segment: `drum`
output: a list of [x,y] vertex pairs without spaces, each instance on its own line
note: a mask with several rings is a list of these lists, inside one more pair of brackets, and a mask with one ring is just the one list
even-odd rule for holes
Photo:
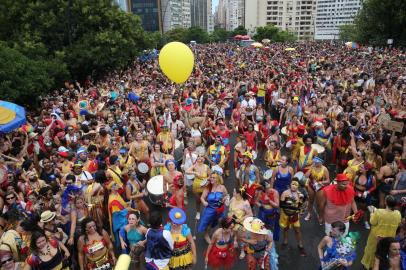
[[218,173],[221,177],[223,174],[223,170],[219,165],[215,165],[211,168],[213,172]]
[[323,188],[323,185],[321,183],[314,181],[316,182],[313,182],[311,183],[314,190],[317,192]]
[[[147,186],[148,197],[152,204],[158,205],[162,205],[164,204],[164,200],[163,181],[163,175],[158,175],[153,177],[148,181]],[[169,188],[168,185],[167,188]]]
[[291,140],[286,143],[286,148],[290,149],[289,148],[291,147],[292,143],[292,142]]
[[326,149],[322,146],[318,144],[313,144],[311,145],[312,149],[316,150],[318,153],[318,154],[322,154],[325,150]]
[[139,164],[138,162],[137,168],[139,172],[140,173],[144,175],[148,173],[149,169],[149,167],[146,163],[142,162],[140,162]]
[[282,126],[281,133],[282,134],[287,136],[287,128],[285,125],[283,128]]
[[259,125],[257,124],[254,125],[254,130],[257,132],[259,132]]
[[204,155],[206,154],[206,150],[204,146],[198,146],[195,151],[197,155]]
[[256,160],[257,158],[257,152],[255,151],[251,151],[253,160]]
[[300,171],[296,173],[293,177],[293,178],[297,178],[299,182],[299,183],[301,186],[305,186],[306,185],[306,181],[307,181],[305,177],[303,172]]
[[175,142],[174,158],[177,162],[178,164],[182,163],[179,161],[182,161],[183,155],[183,153],[184,147],[182,142],[176,139]]
[[265,171],[263,176],[265,180],[267,180],[271,179],[273,172],[273,170],[271,169],[269,169]]

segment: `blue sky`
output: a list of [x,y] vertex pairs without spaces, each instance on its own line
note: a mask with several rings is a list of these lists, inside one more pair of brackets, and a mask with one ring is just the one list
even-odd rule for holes
[[214,11],[216,6],[218,5],[219,1],[220,0],[212,0],[212,9],[214,13]]

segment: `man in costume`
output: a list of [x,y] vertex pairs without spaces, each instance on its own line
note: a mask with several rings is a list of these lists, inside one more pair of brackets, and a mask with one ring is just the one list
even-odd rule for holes
[[335,181],[337,182],[336,184],[327,186],[321,191],[323,191],[322,195],[320,199],[320,209],[324,219],[325,225],[325,231],[326,235],[330,235],[331,229],[331,224],[336,221],[341,221],[345,224],[346,230],[344,236],[348,234],[349,226],[349,220],[351,217],[351,209],[354,213],[354,216],[357,212],[357,207],[354,199],[355,195],[354,188],[350,185],[346,175],[344,174],[337,174]]
[[312,137],[310,135],[306,134],[303,138],[304,146],[301,146],[297,154],[298,164],[297,170],[306,173],[312,164],[313,160],[313,157],[317,156],[317,151],[313,149],[312,150],[311,144],[312,146],[313,141]]
[[162,218],[160,212],[153,212],[150,217],[150,227],[146,234],[146,241],[145,259],[147,264],[146,267],[147,270],[169,270],[168,264],[172,255],[172,251],[174,248],[174,241],[170,231],[161,229],[162,223]]
[[251,205],[254,205],[255,201],[255,197],[256,191],[260,186],[260,178],[259,171],[258,167],[253,164],[253,159],[252,161],[253,156],[251,152],[246,151],[243,155],[244,159],[244,164],[241,166],[237,176],[238,180],[238,185],[239,187],[244,186],[246,187],[248,198],[249,196],[249,201]]

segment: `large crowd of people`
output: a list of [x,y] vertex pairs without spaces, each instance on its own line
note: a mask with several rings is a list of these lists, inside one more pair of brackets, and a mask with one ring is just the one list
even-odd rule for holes
[[[63,88],[40,98],[40,105],[27,110],[27,124],[8,134],[0,134],[0,267],[7,270],[38,270],[42,269],[105,270],[113,268],[120,254],[130,254],[132,269],[193,269],[198,260],[212,269],[230,269],[239,260],[246,260],[246,269],[278,269],[278,249],[288,246],[289,232],[294,231],[298,255],[305,257],[311,248],[318,251],[321,269],[350,269],[355,261],[356,238],[350,224],[357,221],[370,231],[364,253],[358,256],[366,270],[406,269],[406,225],[404,219],[406,200],[406,139],[403,124],[406,117],[406,54],[398,49],[367,48],[350,49],[340,44],[307,42],[290,44],[271,44],[263,48],[240,47],[230,43],[191,46],[195,56],[194,72],[185,84],[174,85],[161,72],[156,58],[139,58],[127,69],[110,73],[96,82],[90,76],[82,84],[68,80]],[[324,226],[325,234],[317,247],[303,242],[301,224],[313,219]],[[203,254],[198,254],[195,238],[205,239],[207,247]]]

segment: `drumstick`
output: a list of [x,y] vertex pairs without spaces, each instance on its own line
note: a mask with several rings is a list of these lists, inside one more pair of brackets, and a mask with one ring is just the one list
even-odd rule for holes
[[198,220],[196,219],[195,218],[194,231],[193,239],[196,240],[196,233]]

